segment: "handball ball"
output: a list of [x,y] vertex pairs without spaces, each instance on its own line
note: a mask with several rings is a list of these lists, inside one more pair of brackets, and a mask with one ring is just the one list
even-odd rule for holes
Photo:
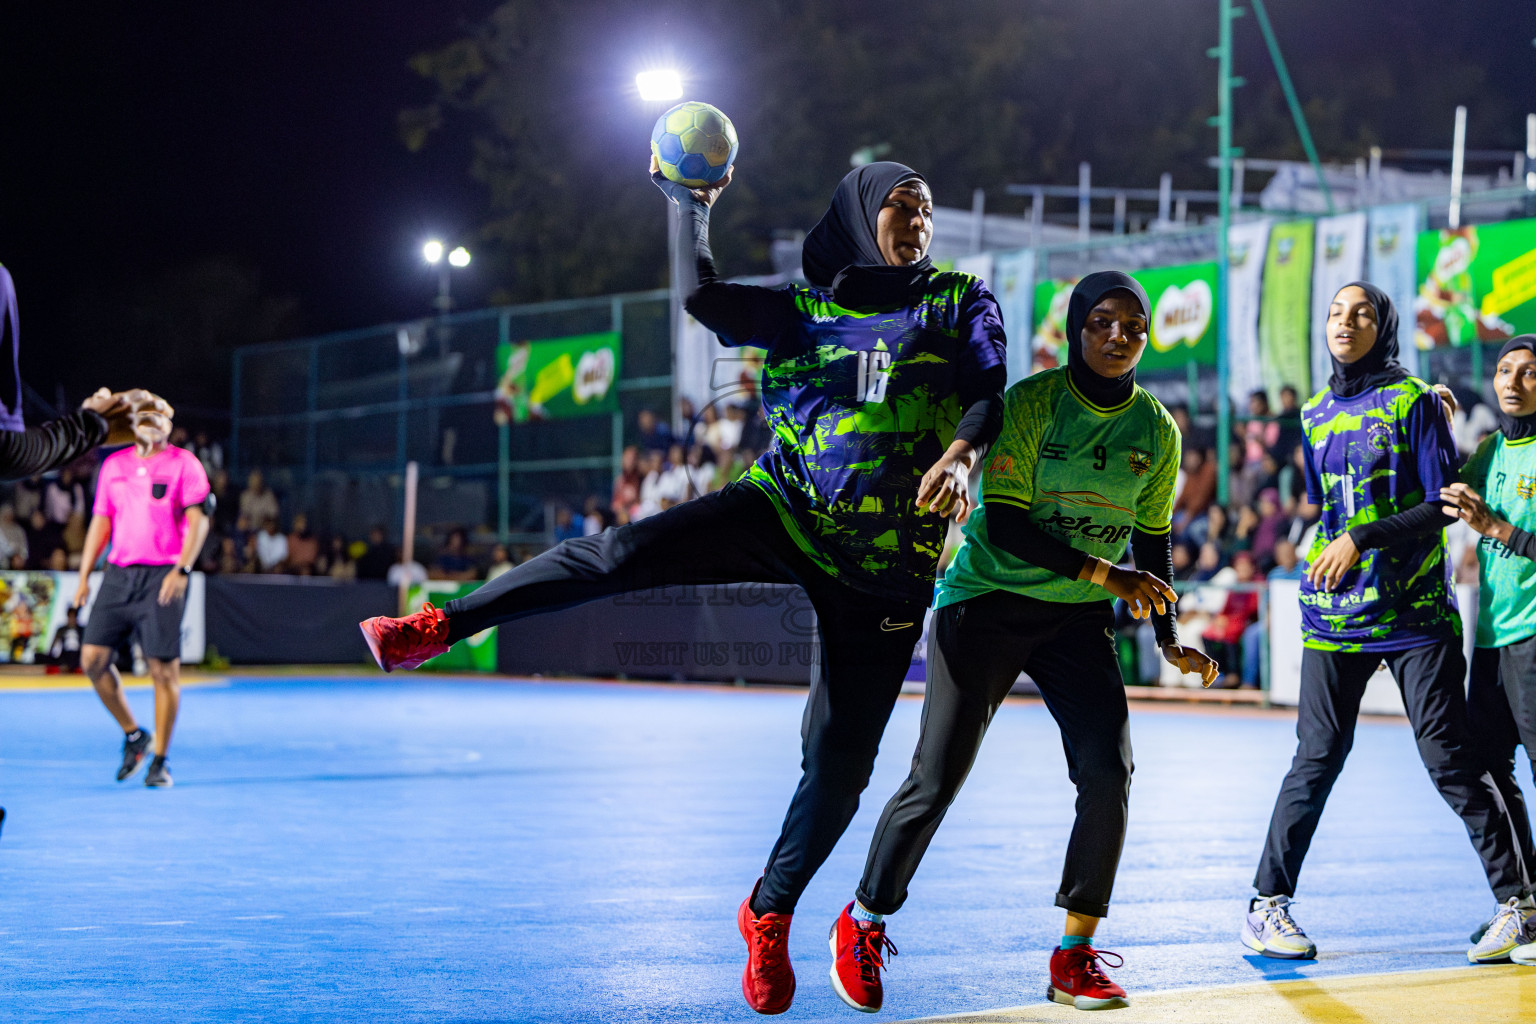
[[652,133],[651,148],[666,178],[690,188],[701,188],[719,181],[735,160],[738,148],[737,134],[730,120],[714,106],[700,102],[684,102],[668,110],[658,119]]

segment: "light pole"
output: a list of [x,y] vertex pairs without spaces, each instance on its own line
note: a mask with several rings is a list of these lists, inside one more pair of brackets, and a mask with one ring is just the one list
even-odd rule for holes
[[431,239],[422,245],[422,256],[425,262],[438,268],[438,293],[433,303],[440,316],[451,312],[453,303],[450,286],[450,276],[452,269],[460,269],[469,265],[471,258],[469,251],[463,246],[458,246],[449,251],[441,240]]

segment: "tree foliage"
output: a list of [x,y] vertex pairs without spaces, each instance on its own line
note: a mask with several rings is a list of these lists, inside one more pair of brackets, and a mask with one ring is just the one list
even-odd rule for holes
[[[530,300],[657,286],[665,281],[664,205],[643,174],[650,123],[660,110],[643,106],[631,93],[638,54],[674,60],[689,70],[689,97],[712,101],[733,117],[742,140],[736,179],[713,218],[717,254],[729,273],[764,272],[773,232],[812,226],[855,149],[880,143],[931,178],[941,204],[968,205],[971,188],[988,187],[995,207],[1007,182],[1075,182],[1078,161],[1092,162],[1095,182],[1151,187],[1164,170],[1182,187],[1212,187],[1215,178],[1205,162],[1214,149],[1215,69],[1205,50],[1216,41],[1216,4],[1189,0],[1036,0],[909,0],[899,5],[853,0],[726,0],[712,5],[604,0],[507,0],[456,39],[409,62],[432,87],[432,98],[399,114],[400,139],[413,150],[436,143],[445,125],[469,128],[469,171],[485,187],[488,213],[480,232],[504,281],[500,299]],[[1348,5],[1320,0],[1296,0],[1271,11],[1324,159],[1355,159],[1372,144],[1447,147],[1454,103],[1474,101],[1473,128],[1486,145],[1518,145],[1519,109],[1504,85],[1532,67],[1487,69],[1488,38],[1445,22],[1444,7],[1424,0]],[[1299,157],[1302,152],[1259,33],[1251,18],[1238,22],[1237,66],[1251,83],[1238,97],[1236,141],[1254,156]],[[1465,5],[1499,10],[1490,0]]]

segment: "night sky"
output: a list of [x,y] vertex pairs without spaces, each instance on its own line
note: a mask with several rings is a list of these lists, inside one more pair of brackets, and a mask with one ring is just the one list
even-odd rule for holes
[[[395,134],[399,110],[431,99],[433,89],[406,66],[410,55],[444,45],[495,7],[494,0],[286,2],[173,0],[135,5],[67,0],[22,0],[8,5],[0,45],[5,146],[0,151],[0,257],[17,280],[21,309],[24,377],[50,400],[62,382],[72,403],[90,381],[93,354],[113,344],[115,304],[177,268],[215,257],[232,258],[260,273],[263,292],[297,300],[291,333],[315,333],[425,315],[436,280],[419,262],[419,243],[430,234],[468,233],[490,217],[485,192],[467,173],[472,123],[454,117],[421,153],[409,153]],[[1318,59],[1310,70],[1292,56],[1304,97],[1352,89],[1381,105],[1404,104],[1349,75],[1350,53],[1398,48],[1432,77],[1448,52],[1473,55],[1489,72],[1471,91],[1476,128],[1480,90],[1513,110],[1535,96],[1536,66],[1528,2],[1470,0],[1466,3],[1374,2],[1348,5],[1348,24],[1321,26],[1308,42]],[[460,306],[481,305],[495,284],[484,263],[454,277]],[[623,35],[650,16],[649,5],[615,2],[613,34]],[[1109,73],[1118,65],[1111,45],[1100,39],[1071,59]],[[1203,16],[1181,41],[1203,49],[1214,30],[1215,4],[1191,1]],[[1471,138],[1470,145],[1514,144],[1515,119],[1500,114],[1500,140]],[[1449,143],[1449,117],[1442,126],[1400,144]],[[1241,24],[1250,64],[1263,53],[1253,24]],[[1284,5],[1274,4],[1277,23],[1290,40],[1303,34],[1286,25]],[[168,372],[145,353],[152,377]],[[1408,129],[1388,124],[1393,145]],[[1113,9],[1123,0],[1103,0],[1087,7]],[[608,53],[601,75],[617,74]],[[1329,82],[1316,66],[1339,71]],[[1041,5],[1080,12],[1078,4]]]

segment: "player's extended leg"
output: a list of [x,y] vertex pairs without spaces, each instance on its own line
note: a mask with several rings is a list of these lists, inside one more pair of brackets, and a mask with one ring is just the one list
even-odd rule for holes
[[1466,696],[1462,686],[1467,667],[1458,639],[1391,653],[1387,660],[1402,693],[1421,758],[1441,796],[1463,822],[1500,907],[1483,936],[1467,953],[1471,962],[1489,962],[1505,959],[1516,946],[1523,944],[1528,920],[1536,911],[1529,897],[1531,888],[1507,810],[1468,735]]
[[153,740],[152,734],[140,728],[126,698],[120,676],[114,664],[115,647],[86,643],[81,647],[81,666],[103,704],[124,731],[123,758],[115,776],[120,782],[135,773],[144,760]]
[[936,610],[928,643],[926,683],[919,738],[908,777],[889,800],[874,831],[857,896],[859,904],[876,915],[894,914],[905,903],[909,884],[947,810],[966,779],[994,713],[1015,682],[1038,635],[1036,624],[1008,614],[1009,598],[1035,606],[1042,604],[1016,595],[992,592]]
[[1062,943],[1051,957],[1048,999],[1084,1010],[1128,1006],[1125,990],[1102,973],[1100,953],[1090,941],[1108,908],[1127,828],[1129,791],[1133,766],[1126,696],[1114,639],[1112,607],[1108,602],[1077,606],[1056,637],[1035,651],[1024,668],[1035,682],[1060,729],[1071,781],[1077,788],[1076,812],[1055,904],[1067,911]]
[[924,605],[876,598],[830,582],[810,582],[806,589],[817,614],[821,659],[818,675],[813,679],[802,722],[802,774],[751,909],[756,913],[792,913],[803,889],[831,851],[857,810],[860,795],[867,785],[881,738],[908,669],[925,613]]
[[683,503],[657,515],[592,536],[567,541],[484,584],[468,596],[449,602],[441,613],[429,610],[399,619],[378,617],[360,624],[376,658],[386,671],[399,667],[412,668],[486,628],[540,612],[551,611],[611,595],[665,585],[705,584],[735,582],[795,582],[787,563],[804,560],[787,535],[771,498],[754,485],[739,481],[719,491]]
[[1327,800],[1351,748],[1365,686],[1381,660],[1380,654],[1335,652],[1303,648],[1297,727],[1298,747],[1277,797],[1254,885],[1260,897],[1251,902],[1241,936],[1245,945],[1266,956],[1294,959],[1314,958],[1317,949],[1290,917],[1289,900],[1295,894],[1299,873]]

